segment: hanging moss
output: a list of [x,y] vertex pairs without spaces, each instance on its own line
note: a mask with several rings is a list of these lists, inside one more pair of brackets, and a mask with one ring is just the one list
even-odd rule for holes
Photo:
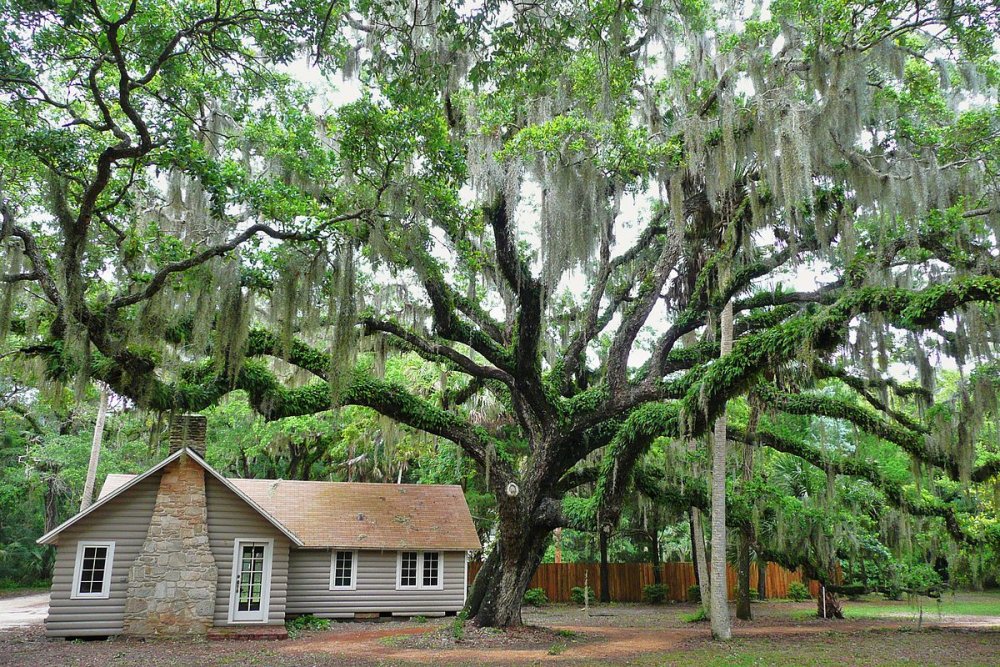
[[340,397],[348,378],[345,369],[354,368],[357,334],[357,310],[354,250],[348,247],[340,249],[337,258],[331,293],[330,313],[329,318],[333,325],[330,343],[330,372],[328,378],[333,406],[339,405]]

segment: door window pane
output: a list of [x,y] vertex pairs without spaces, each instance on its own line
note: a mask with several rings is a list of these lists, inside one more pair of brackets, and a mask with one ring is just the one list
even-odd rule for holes
[[242,545],[240,557],[241,565],[239,579],[238,604],[238,611],[260,611],[262,602],[262,585],[264,569],[264,561],[265,545],[253,544]]

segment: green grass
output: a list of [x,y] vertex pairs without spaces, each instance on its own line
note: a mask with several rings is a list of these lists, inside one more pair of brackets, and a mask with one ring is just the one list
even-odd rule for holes
[[708,616],[705,612],[704,608],[700,607],[695,612],[681,615],[682,620],[687,623],[694,623],[706,621],[708,620]]
[[918,600],[897,602],[879,601],[852,603],[845,603],[845,617],[850,618],[872,618],[905,614],[919,614],[921,606],[925,615],[932,614],[970,616],[1000,616],[1000,601],[996,597],[990,598],[970,599],[966,596],[954,597],[946,594],[939,599],[922,598]]
[[[931,620],[938,616],[1000,616],[1000,597],[993,593],[961,593],[955,595],[946,592],[939,600],[925,597],[917,599],[898,601],[889,601],[879,596],[866,596],[859,601],[843,600],[843,607],[846,619],[904,618],[915,618],[919,615],[921,607],[925,618]],[[791,616],[796,619],[803,619],[815,617],[817,613],[813,610],[796,610]]]
[[384,646],[394,648],[402,645],[409,636],[403,635],[389,635],[378,639],[378,642]]
[[641,656],[631,663],[645,667],[685,666],[700,667],[844,667],[848,665],[877,665],[881,667],[914,667],[930,665],[951,665],[996,667],[996,636],[991,633],[956,633],[939,631],[907,632],[894,631],[853,632],[850,636],[822,633],[814,635],[764,638],[737,638],[725,644],[713,644],[708,640],[680,651]]
[[50,586],[49,582],[42,581],[26,584],[9,580],[0,580],[0,598],[34,594],[48,591]]

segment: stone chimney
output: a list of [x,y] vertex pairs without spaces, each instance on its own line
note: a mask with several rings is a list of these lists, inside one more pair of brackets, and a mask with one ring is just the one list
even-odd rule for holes
[[[145,636],[205,635],[213,625],[218,569],[209,544],[204,468],[185,452],[163,469],[150,523],[142,549],[132,564],[128,577],[124,621],[124,635]],[[197,418],[202,420],[200,433],[204,434],[204,418]]]
[[172,417],[170,422],[169,437],[169,450],[171,454],[181,448],[188,447],[204,459],[206,455],[206,434],[207,420],[205,416],[194,414],[179,414]]

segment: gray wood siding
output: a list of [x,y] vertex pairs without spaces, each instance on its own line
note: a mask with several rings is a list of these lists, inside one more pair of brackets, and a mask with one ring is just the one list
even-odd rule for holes
[[[85,517],[59,535],[52,581],[49,611],[45,623],[47,635],[55,637],[78,636],[107,636],[122,633],[128,573],[145,540],[161,476],[157,473],[95,511],[92,515]],[[70,599],[78,542],[82,540],[109,540],[115,542],[109,597],[105,599]]]
[[273,538],[274,542],[271,572],[271,581],[268,624],[283,624],[285,619],[286,597],[289,562],[289,540],[234,493],[213,477],[206,475],[206,489],[210,546],[218,566],[218,580],[214,621],[217,626],[229,625],[228,620],[235,539]]
[[399,615],[437,615],[462,610],[465,598],[465,552],[443,552],[443,590],[396,590],[397,551],[358,550],[356,591],[329,590],[331,561],[331,551],[320,549],[293,549],[290,556],[287,610],[288,614],[310,614],[327,618],[350,617],[357,612],[389,612]]

